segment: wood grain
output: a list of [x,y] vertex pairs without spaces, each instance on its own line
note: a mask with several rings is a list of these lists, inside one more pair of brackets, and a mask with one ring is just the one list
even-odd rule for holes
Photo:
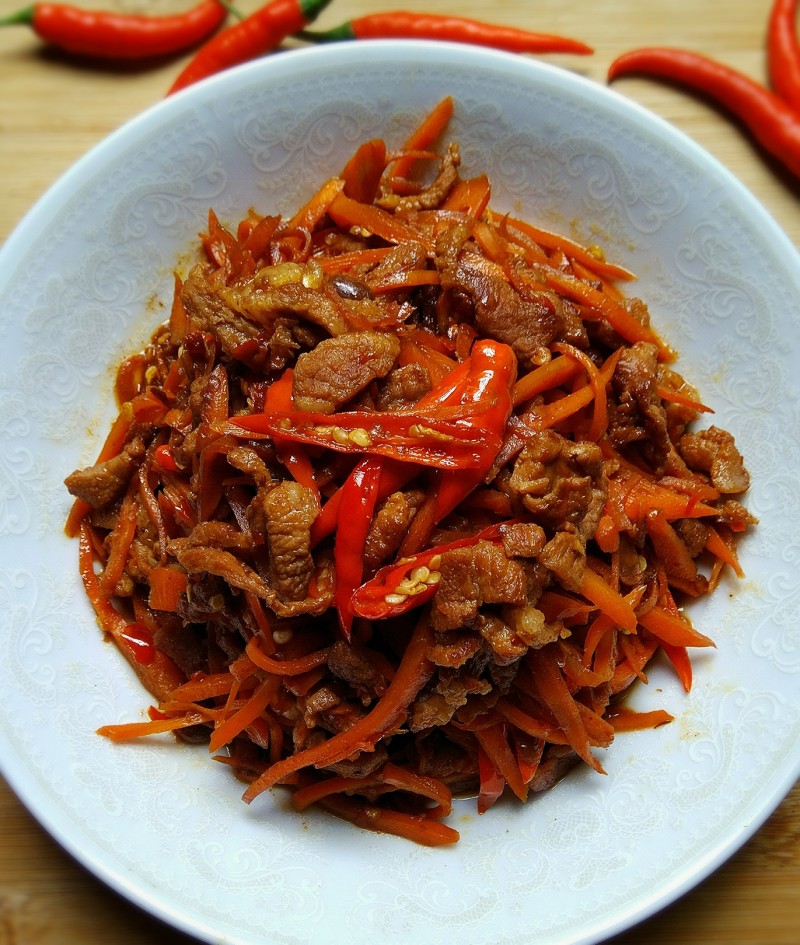
[[[183,58],[159,63],[145,69],[104,67],[76,62],[45,48],[28,29],[17,27],[0,30],[0,174],[4,194],[0,206],[0,241],[4,240],[42,193],[81,156],[121,124],[160,99],[183,64]],[[0,945],[189,945],[193,941],[144,914],[104,886],[60,849],[29,815],[5,784],[0,780]],[[769,0],[544,0],[509,0],[491,7],[495,21],[574,36],[595,46],[593,57],[550,56],[549,60],[602,83],[612,57],[630,48],[654,44],[684,46],[715,56],[759,79],[764,79],[764,36]],[[800,788],[799,784],[749,842],[711,877],[672,906],[613,940],[613,945],[796,945],[800,942]],[[763,154],[736,123],[704,101],[674,88],[642,80],[619,80],[616,89],[682,129],[721,161],[769,210],[796,246],[800,247],[800,187]],[[487,6],[483,0],[405,0],[380,4],[367,0],[335,0],[318,22],[320,29],[375,9],[431,10],[485,18]],[[77,0],[83,4],[158,11],[185,6],[187,0]],[[21,0],[0,0],[0,17],[16,9]],[[240,10],[254,9],[258,0],[238,0]]]

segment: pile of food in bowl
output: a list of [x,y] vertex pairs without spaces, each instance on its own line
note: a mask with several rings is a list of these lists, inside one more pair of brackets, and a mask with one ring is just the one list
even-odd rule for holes
[[623,700],[657,654],[664,654],[687,691],[692,683],[689,649],[714,645],[683,612],[683,602],[714,593],[726,568],[740,574],[735,543],[756,521],[739,501],[750,480],[730,432],[697,422],[708,412],[693,385],[673,369],[675,354],[652,324],[646,302],[624,292],[633,275],[601,252],[492,208],[489,176],[461,176],[459,143],[442,144],[454,104],[446,97],[399,147],[371,139],[290,218],[249,211],[230,229],[210,212],[200,261],[176,286],[169,319],[116,372],[119,412],[96,463],[66,478],[75,501],[67,527],[80,541],[80,573],[97,617],[155,699],[147,721],[103,726],[101,734],[118,741],[171,731],[186,741],[202,740],[245,783],[247,802],[275,785],[288,786],[297,811],[313,804],[357,825],[433,845],[454,843],[459,833],[446,823],[455,795],[473,792],[483,813],[506,791],[520,800],[552,787],[577,763],[603,773],[598,751],[610,748],[616,731],[667,724],[669,713],[632,711]]

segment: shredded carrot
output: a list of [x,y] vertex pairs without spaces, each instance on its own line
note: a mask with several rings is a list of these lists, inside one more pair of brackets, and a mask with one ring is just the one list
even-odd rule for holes
[[332,219],[341,227],[355,227],[381,238],[390,243],[398,244],[412,242],[421,243],[428,251],[433,252],[434,247],[428,235],[416,229],[400,218],[375,205],[361,203],[339,193],[329,205],[328,212]]
[[336,816],[348,821],[363,829],[396,835],[425,846],[441,846],[456,843],[460,833],[430,816],[404,813],[364,803],[358,800],[341,795],[335,795],[323,799],[319,802],[322,807]]
[[276,694],[279,684],[278,680],[268,677],[258,686],[248,700],[235,712],[226,718],[224,722],[216,726],[209,741],[209,750],[213,752],[218,750],[231,741],[262,714]]
[[376,138],[363,143],[352,156],[340,174],[343,184],[343,191],[346,196],[363,203],[371,203],[377,194],[381,178],[386,168],[387,160],[387,150],[384,140]]
[[601,764],[592,752],[589,738],[579,708],[565,682],[551,648],[544,647],[538,650],[530,650],[526,658],[533,671],[536,685],[542,698],[553,713],[571,745],[583,761],[599,773],[604,773]]
[[491,195],[491,186],[487,176],[483,174],[473,178],[465,180],[461,179],[457,182],[441,205],[441,210],[463,213],[474,219],[479,219],[487,208]]
[[562,356],[550,360],[545,364],[532,370],[517,381],[514,387],[512,395],[513,403],[517,406],[546,391],[554,389],[571,380],[580,373],[581,365],[571,359]]
[[657,605],[639,615],[639,623],[660,640],[674,646],[707,647],[715,647],[712,640],[692,627],[687,619],[675,615]]
[[584,571],[580,590],[581,594],[597,606],[600,611],[605,614],[622,629],[630,633],[635,631],[637,623],[636,613],[630,603],[610,585],[592,568],[587,566]]
[[730,566],[738,578],[744,578],[744,572],[739,561],[739,559],[732,541],[725,541],[717,530],[712,526],[708,525],[708,535],[705,546],[708,551],[713,554],[722,562]]
[[[427,150],[435,143],[450,122],[454,109],[454,101],[451,96],[447,96],[438,103],[425,117],[404,142],[402,152],[414,152]],[[390,174],[392,178],[404,178],[408,176],[413,166],[414,159],[410,157],[401,157],[394,161]]]
[[137,520],[137,506],[133,493],[129,491],[121,505],[117,521],[109,536],[109,544],[110,552],[100,580],[100,590],[107,595],[112,594],[121,578],[126,564],[132,542],[135,536]]
[[177,612],[179,601],[187,589],[188,581],[186,573],[179,569],[168,566],[157,566],[151,570],[148,577],[150,584],[149,606],[156,610],[172,612]]
[[675,646],[661,640],[661,647],[672,665],[685,691],[690,692],[692,687],[693,677],[693,671],[691,662],[686,646]]
[[432,635],[428,622],[424,618],[417,625],[395,674],[383,696],[369,713],[346,730],[315,746],[308,748],[273,765],[247,788],[243,796],[245,802],[250,802],[266,789],[282,781],[289,775],[308,766],[328,766],[360,751],[371,750],[380,738],[393,731],[402,718],[408,706],[431,675],[432,669],[428,656]]
[[505,736],[504,728],[501,724],[478,729],[474,731],[475,738],[518,799],[524,802],[527,797],[527,786],[523,779],[514,755]]
[[633,731],[658,727],[674,720],[674,716],[662,709],[643,712],[638,712],[624,708],[615,708],[608,714],[608,719],[615,731],[620,732]]
[[312,230],[329,210],[331,204],[338,195],[343,192],[345,185],[343,180],[332,178],[323,184],[321,188],[315,193],[305,206],[298,210],[292,218],[286,223],[286,229],[291,231],[295,229]]
[[264,654],[260,648],[260,641],[259,637],[252,637],[246,647],[246,653],[255,665],[271,673],[281,676],[294,676],[301,675],[324,664],[328,658],[329,648],[325,648],[295,659],[278,660]]
[[163,734],[203,723],[204,719],[200,713],[195,713],[174,718],[156,719],[145,722],[135,723],[125,723],[104,725],[97,729],[97,733],[116,742],[120,742],[157,734]]
[[512,230],[517,229],[548,250],[557,250],[563,252],[567,258],[577,260],[593,273],[604,279],[629,281],[636,278],[633,273],[623,267],[609,263],[580,244],[562,235],[541,228],[516,218],[509,218],[508,227]]

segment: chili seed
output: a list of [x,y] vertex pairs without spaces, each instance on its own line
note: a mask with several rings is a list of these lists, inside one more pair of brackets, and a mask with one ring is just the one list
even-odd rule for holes
[[404,603],[407,595],[394,593],[390,593],[384,596],[385,603],[392,605],[398,605]]
[[367,430],[363,428],[355,428],[349,432],[348,437],[352,443],[365,449],[371,445],[371,438]]

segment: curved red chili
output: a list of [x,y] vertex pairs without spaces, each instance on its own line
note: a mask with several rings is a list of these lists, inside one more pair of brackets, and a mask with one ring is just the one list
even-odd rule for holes
[[723,64],[696,53],[670,48],[652,47],[639,49],[623,54],[612,63],[608,71],[609,81],[627,74],[649,75],[674,81],[705,94],[735,115],[750,131],[761,146],[785,166],[796,176],[800,177],[800,114],[782,99],[749,77]]
[[350,20],[325,32],[303,32],[302,37],[315,42],[329,42],[358,39],[423,39],[454,42],[497,49],[514,53],[563,53],[592,54],[593,48],[580,41],[568,37],[536,32],[459,17],[399,11],[371,14]]
[[[441,421],[434,412],[412,411],[393,413],[377,411],[348,411],[327,415],[296,410],[291,412],[241,415],[231,419],[225,427],[225,432],[237,436],[278,438],[282,441],[325,447],[336,452],[382,456],[405,462],[446,469],[473,469],[493,460],[502,443],[500,435],[493,429],[483,429],[465,410],[463,418]],[[475,411],[478,416],[489,411]],[[476,435],[476,426],[480,431],[480,436]]]
[[0,25],[29,24],[38,36],[51,45],[67,52],[108,60],[137,60],[160,56],[185,50],[202,41],[221,25],[228,12],[227,7],[219,0],[205,0],[180,14],[157,17],[88,10],[64,4],[38,3],[0,20]]
[[287,37],[300,31],[317,17],[331,0],[272,0],[253,13],[219,33],[200,49],[174,82],[167,94],[171,94],[210,76],[253,59],[274,49]]
[[517,520],[510,520],[487,527],[471,537],[460,539],[422,551],[380,568],[373,577],[356,589],[349,604],[355,615],[374,620],[398,616],[426,603],[435,595],[441,575],[439,570],[442,554],[452,550],[474,546],[481,541],[502,542],[504,531]]
[[767,33],[767,57],[771,84],[776,93],[794,108],[800,110],[800,45],[797,34],[796,23],[798,0],[775,0],[771,10]]

